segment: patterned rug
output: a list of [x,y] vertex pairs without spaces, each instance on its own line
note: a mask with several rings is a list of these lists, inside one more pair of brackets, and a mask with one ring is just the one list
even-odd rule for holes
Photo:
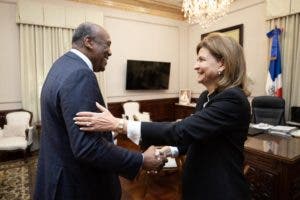
[[0,200],[29,200],[31,199],[33,180],[34,174],[32,173],[36,170],[37,157],[31,157],[33,158],[28,158],[26,163],[23,159],[0,163]]

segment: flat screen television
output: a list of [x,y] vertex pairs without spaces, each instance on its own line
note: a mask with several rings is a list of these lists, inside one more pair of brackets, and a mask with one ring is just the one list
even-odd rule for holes
[[126,90],[164,90],[168,89],[169,83],[170,71],[170,67],[171,63],[169,62],[161,62],[149,61],[131,60],[127,60],[126,84]]

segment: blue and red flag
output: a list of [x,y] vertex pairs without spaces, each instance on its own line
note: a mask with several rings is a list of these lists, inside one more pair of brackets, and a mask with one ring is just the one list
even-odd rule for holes
[[279,37],[281,33],[281,29],[276,28],[267,33],[267,37],[272,39],[272,45],[271,52],[269,69],[266,86],[266,91],[268,95],[282,97],[282,77],[281,62],[281,58],[279,41]]

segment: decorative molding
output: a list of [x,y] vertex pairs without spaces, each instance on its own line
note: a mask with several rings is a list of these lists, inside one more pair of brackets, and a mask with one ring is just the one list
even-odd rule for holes
[[0,3],[12,4],[16,4],[16,1],[18,0],[0,0]]
[[64,3],[60,4],[55,4],[54,2],[46,1],[37,1],[19,0],[17,3],[17,15],[16,22],[22,24],[30,24],[46,26],[53,27],[60,27],[65,28],[74,29],[81,23],[85,21],[89,21],[98,24],[103,24],[103,15],[101,11],[97,9],[88,9],[88,6],[69,6]]
[[120,9],[128,11],[136,12],[164,17],[165,17],[178,20],[184,20],[183,14],[181,10],[181,6],[169,3],[166,3],[163,1],[139,0],[69,0],[72,1],[78,2],[82,3],[91,4],[102,6],[103,6]]

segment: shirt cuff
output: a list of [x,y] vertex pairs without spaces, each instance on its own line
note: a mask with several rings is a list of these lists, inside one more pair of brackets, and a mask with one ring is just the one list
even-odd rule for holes
[[113,139],[115,139],[117,137],[118,133],[114,131],[111,131]]
[[141,122],[139,121],[129,121],[131,120],[127,121],[127,137],[133,142],[138,145],[139,145],[141,138]]
[[177,147],[171,146],[170,145],[171,152],[171,156],[174,157],[178,157],[179,151]]

